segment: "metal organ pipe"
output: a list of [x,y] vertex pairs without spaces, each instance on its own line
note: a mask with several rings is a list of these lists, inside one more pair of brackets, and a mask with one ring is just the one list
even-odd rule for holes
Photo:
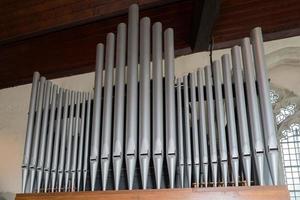
[[141,19],[140,24],[140,83],[139,88],[140,86],[139,95],[139,152],[140,170],[142,181],[143,190],[146,189],[148,180],[149,166],[151,153],[150,148],[150,139],[151,141],[150,134],[150,125],[151,121],[150,119],[151,115],[150,110],[150,22],[150,18],[146,17]]
[[124,146],[124,115],[125,109],[124,111],[125,101],[125,69],[126,47],[126,24],[122,23],[118,25],[116,56],[116,73],[115,88],[114,103],[114,107],[113,142],[113,148],[112,152],[113,156],[113,172],[114,176],[115,190],[119,190],[119,186],[124,152],[123,153]]
[[112,106],[113,84],[113,72],[114,62],[115,40],[115,35],[112,33],[108,33],[106,40],[106,44],[105,67],[105,80],[104,87],[103,108],[102,127],[101,150],[100,156],[101,162],[101,166],[102,188],[104,191],[106,190],[107,180],[110,162],[111,156],[111,128],[112,128],[111,124],[112,118]]
[[138,35],[139,25],[139,9],[137,4],[132,4],[129,9],[128,24],[128,39],[127,64],[128,68],[127,73],[127,94],[126,117],[126,131],[125,154],[126,166],[128,185],[129,190],[132,190],[136,165],[137,149],[137,144],[138,112],[137,106],[138,100],[138,41],[139,33]]
[[38,72],[34,72],[33,77],[33,79],[31,93],[29,108],[27,126],[25,143],[24,148],[24,152],[22,166],[22,192],[25,193],[27,181],[28,173],[28,167],[30,159],[30,154],[31,146],[33,138],[33,132],[35,115],[35,111],[37,99],[37,95],[39,84],[40,75]]
[[161,185],[161,181],[162,171],[164,156],[164,135],[163,128],[164,130],[163,115],[163,87],[162,76],[163,72],[162,61],[162,25],[160,22],[156,22],[152,27],[152,57],[153,87],[152,92],[153,96],[152,115],[153,130],[152,135],[152,154],[154,166],[156,185],[156,189],[160,189]]
[[98,167],[99,158],[100,144],[100,133],[101,111],[101,107],[102,85],[102,75],[103,71],[104,51],[104,45],[100,43],[97,45],[96,62],[95,82],[94,97],[93,111],[92,122],[91,136],[90,153],[90,168],[91,186],[91,190],[94,191],[96,182],[96,178]]

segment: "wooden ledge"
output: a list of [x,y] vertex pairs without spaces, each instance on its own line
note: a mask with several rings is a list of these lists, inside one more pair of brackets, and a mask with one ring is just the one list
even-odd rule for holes
[[286,186],[254,186],[252,187],[246,187],[208,188],[166,189],[154,190],[156,189],[142,190],[134,190],[130,191],[128,190],[116,191],[74,192],[51,193],[17,194],[16,196],[16,200],[33,200],[37,199],[50,200],[117,200],[125,200],[129,199],[140,200],[269,200],[289,200],[289,193]]

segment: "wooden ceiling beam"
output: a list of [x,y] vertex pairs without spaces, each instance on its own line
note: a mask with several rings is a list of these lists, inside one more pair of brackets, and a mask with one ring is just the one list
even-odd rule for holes
[[201,1],[194,1],[194,6],[193,21],[191,35],[191,45],[193,52],[197,52],[205,50],[208,50],[211,34],[213,30],[214,25],[216,22],[219,12],[221,1],[222,0],[203,0]]

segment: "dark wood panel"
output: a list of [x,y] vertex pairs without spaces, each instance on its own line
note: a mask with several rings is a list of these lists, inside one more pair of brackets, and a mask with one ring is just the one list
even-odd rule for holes
[[[266,40],[275,39],[286,37],[286,32],[300,28],[300,5],[299,0],[246,0],[242,1],[238,0],[223,0],[221,6],[219,17],[215,26],[213,34],[216,48],[222,48],[229,47],[228,45],[236,44],[240,38],[249,36],[250,30],[257,26],[261,26],[265,35],[267,35]],[[299,35],[300,32],[293,31],[293,35]]]
[[156,6],[166,4],[170,2],[174,2],[177,0],[53,0],[49,1],[41,0],[30,0],[22,1],[0,1],[0,11],[1,15],[0,22],[0,42],[6,42],[51,31],[97,20],[124,14],[126,13],[129,6],[134,3],[138,3],[142,9]]
[[[31,78],[34,71],[37,70],[48,78],[53,78],[88,72],[94,71],[96,43],[101,42],[105,42],[106,33],[111,32],[116,32],[117,24],[121,22],[127,22],[127,14],[118,17],[110,18],[63,30],[50,33],[24,40],[8,43],[0,47],[0,88],[12,86],[31,82]],[[186,0],[168,4],[155,8],[145,9],[141,11],[141,17],[145,16],[149,16],[153,22],[160,21],[163,23],[163,28],[171,27],[175,29],[175,49],[183,49],[189,46],[189,37],[192,15],[192,0]]]
[[178,189],[171,189],[149,190],[134,190],[109,191],[101,192],[103,191],[87,192],[73,192],[51,193],[29,194],[16,194],[16,200],[36,200],[40,199],[47,200],[62,200],[60,199],[69,200],[114,200],[152,200],[156,199],[163,200],[208,200],[218,199],[227,200],[265,200],[269,199],[276,200],[289,200],[289,194],[286,186],[255,186],[251,187],[226,187],[228,188],[220,187],[216,188]]

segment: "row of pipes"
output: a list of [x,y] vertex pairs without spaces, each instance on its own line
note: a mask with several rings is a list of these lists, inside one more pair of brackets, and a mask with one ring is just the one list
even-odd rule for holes
[[118,24],[116,39],[114,33],[107,34],[106,49],[102,43],[97,45],[94,93],[72,91],[61,88],[42,77],[38,73],[34,73],[29,109],[27,130],[22,168],[22,191],[26,192],[55,191],[65,191],[86,190],[88,178],[92,192],[96,189],[98,176],[101,171],[101,188],[106,191],[109,178],[109,172],[112,167],[114,188],[119,190],[124,158],[126,168],[127,186],[129,190],[133,189],[138,158],[142,189],[148,188],[150,165],[154,167],[155,188],[160,188],[165,167],[167,171],[167,187],[195,187],[219,186],[220,181],[224,187],[231,183],[237,187],[243,179],[246,185],[279,185],[281,181],[279,153],[269,94],[269,89],[261,29],[257,27],[251,31],[251,38],[243,38],[240,46],[234,46],[231,50],[231,55],[226,54],[212,64],[180,78],[175,79],[174,70],[174,30],[169,28],[162,32],[162,24],[158,21],[151,26],[150,18],[146,17],[139,20],[139,7],[134,4],[129,9],[128,33],[125,23]]

